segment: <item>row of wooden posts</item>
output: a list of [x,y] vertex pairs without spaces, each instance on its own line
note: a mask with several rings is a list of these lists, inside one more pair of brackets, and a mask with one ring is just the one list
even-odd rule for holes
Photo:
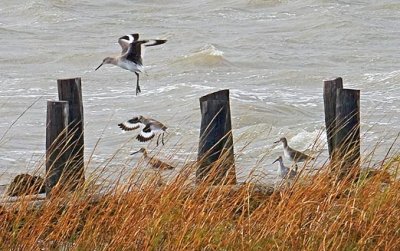
[[[48,101],[47,106],[46,151],[46,195],[55,187],[63,188],[67,187],[73,189],[84,182],[84,123],[81,82],[80,78],[57,80],[59,101]],[[229,96],[229,90],[223,90],[206,95],[200,98],[201,121],[196,176],[198,182],[207,180],[214,184],[228,183],[235,184],[236,180],[234,161],[234,151]],[[333,80],[324,81],[324,95],[325,119],[329,153],[331,161],[344,175],[351,167],[358,166],[360,157],[360,90],[343,89],[343,82],[341,77]]]
[[51,190],[57,185],[61,189],[67,187],[73,189],[84,182],[84,121],[81,82],[80,78],[64,79],[57,80],[59,101],[47,101],[47,108],[46,135],[46,179],[45,183],[46,195],[49,195]]
[[326,129],[328,148],[331,164],[332,171],[334,171],[338,178],[342,178],[348,176],[353,170],[357,171],[359,169],[360,161],[360,90],[348,89],[343,89],[343,81],[340,77],[333,80],[324,81],[324,104]]

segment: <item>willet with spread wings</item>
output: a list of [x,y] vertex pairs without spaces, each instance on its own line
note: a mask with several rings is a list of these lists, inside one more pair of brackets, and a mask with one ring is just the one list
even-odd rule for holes
[[158,135],[157,141],[157,145],[158,147],[160,137],[161,135],[161,141],[164,146],[164,133],[166,132],[167,128],[165,125],[158,121],[154,119],[144,117],[144,116],[139,115],[129,120],[119,124],[118,125],[122,130],[127,131],[135,130],[139,128],[142,128],[136,138],[137,140],[141,142],[145,142],[151,139],[156,135]]
[[106,57],[103,61],[95,70],[99,69],[102,65],[107,64],[111,64],[116,65],[124,69],[131,71],[135,73],[137,78],[136,89],[136,95],[141,92],[139,81],[139,73],[142,73],[144,71],[143,60],[145,49],[147,47],[163,44],[168,40],[157,39],[139,40],[139,34],[135,33],[134,34],[126,35],[118,39],[118,42],[122,49],[120,56],[110,57]]

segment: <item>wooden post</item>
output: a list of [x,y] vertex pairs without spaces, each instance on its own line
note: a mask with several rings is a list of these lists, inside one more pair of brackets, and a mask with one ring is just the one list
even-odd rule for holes
[[324,102],[325,118],[326,132],[327,136],[328,148],[330,159],[332,159],[334,146],[333,145],[334,137],[337,131],[335,127],[336,123],[336,98],[338,89],[343,89],[343,81],[341,77],[331,80],[324,81],[323,96]]
[[234,163],[234,155],[233,140],[231,124],[231,119],[229,97],[229,90],[222,90],[217,92],[209,94],[200,98],[200,104],[202,119],[201,118],[200,139],[198,153],[198,161],[199,165],[196,174],[196,178],[197,182],[204,181],[208,181],[214,184],[222,183],[227,184],[236,184],[236,177]]
[[341,177],[343,177],[350,173],[355,168],[359,168],[360,154],[360,90],[342,89],[337,89],[336,114],[337,119],[336,122],[336,129],[337,131],[334,138],[334,158],[337,162]]
[[68,156],[65,152],[65,148],[67,141],[68,113],[68,102],[64,101],[48,101],[47,104],[46,139],[46,176],[45,187],[46,195],[48,196],[51,190],[59,181],[63,173],[65,166],[68,161]]
[[68,133],[69,145],[67,150],[69,157],[68,170],[68,174],[72,187],[73,188],[84,182],[84,123],[81,84],[81,78],[74,78],[70,79],[57,79],[59,100],[68,101],[69,107],[69,118]]

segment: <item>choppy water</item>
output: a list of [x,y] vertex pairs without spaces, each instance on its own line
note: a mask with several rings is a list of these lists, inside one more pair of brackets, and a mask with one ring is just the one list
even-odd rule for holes
[[[144,145],[132,140],[133,134],[122,133],[116,124],[138,113],[156,118],[169,126],[168,144],[156,150],[178,162],[187,159],[195,159],[200,125],[199,97],[214,91],[227,88],[231,90],[232,117],[238,171],[243,177],[255,166],[266,175],[274,176],[277,166],[270,164],[282,151],[282,147],[271,144],[281,136],[287,136],[293,148],[304,149],[309,147],[324,127],[322,91],[323,80],[343,76],[345,88],[361,89],[362,150],[368,152],[379,142],[376,159],[382,158],[400,129],[400,62],[399,58],[400,24],[400,3],[395,0],[371,1],[364,0],[352,1],[304,0],[299,1],[271,0],[193,1],[153,1],[1,0],[0,7],[0,136],[0,184],[6,183],[13,175],[34,169],[42,164],[45,144],[46,100],[57,99],[56,78],[82,77],[85,119],[86,160],[93,153],[90,170],[104,165],[113,157],[108,167],[111,172],[123,166],[129,170],[137,160],[128,153]],[[167,38],[168,42],[162,46],[150,48],[146,53],[145,61],[147,74],[141,77],[142,95],[135,97],[135,75],[129,72],[110,66],[93,71],[105,56],[118,54],[120,49],[116,41],[119,36],[137,31],[144,38]],[[323,162],[326,155],[326,145],[319,160]]]

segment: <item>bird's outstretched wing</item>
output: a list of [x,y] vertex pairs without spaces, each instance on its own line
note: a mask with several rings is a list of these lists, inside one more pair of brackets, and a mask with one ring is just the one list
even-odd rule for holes
[[157,39],[149,39],[151,40],[146,40],[146,43],[143,44],[147,47],[154,46],[158,45],[163,44],[166,42],[167,42],[167,40]]
[[137,129],[141,127],[145,127],[145,125],[140,121],[138,117],[135,117],[131,119],[122,123],[118,124],[118,125],[121,129],[125,131],[129,131]]
[[155,130],[153,130],[151,124],[147,124],[140,132],[137,136],[136,138],[141,142],[143,142],[147,141],[151,139],[155,136]]
[[118,43],[119,43],[122,49],[121,55],[125,54],[128,51],[130,44],[139,39],[139,35],[138,33],[135,33],[127,35],[121,37],[118,39]]
[[143,56],[144,48],[141,46],[147,42],[147,40],[138,40],[140,41],[135,41],[130,44],[128,49],[124,55],[122,55],[122,57],[126,57],[126,59],[135,63],[138,64],[142,65],[143,64],[142,61]]
[[145,51],[145,47],[154,46],[162,44],[163,44],[168,40],[155,39],[152,39],[148,40],[136,40],[129,44],[129,46],[128,50],[124,53],[123,53],[122,57],[126,57],[126,59],[136,63],[137,64],[143,65],[142,61],[144,56]]

